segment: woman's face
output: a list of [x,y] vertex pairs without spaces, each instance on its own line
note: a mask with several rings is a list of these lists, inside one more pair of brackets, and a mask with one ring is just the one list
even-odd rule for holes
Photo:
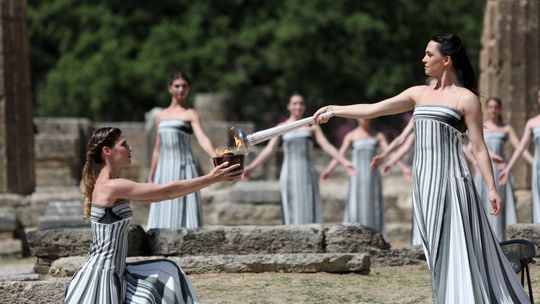
[[426,75],[436,77],[442,74],[444,70],[444,64],[443,62],[446,56],[443,56],[440,52],[438,46],[438,42],[430,41],[427,45],[425,51],[425,55],[422,60],[422,62],[424,65],[424,70]]
[[169,92],[173,98],[175,98],[179,100],[185,100],[189,94],[190,90],[189,84],[185,80],[181,78],[176,78],[169,87]]
[[297,118],[301,118],[303,115],[305,111],[305,104],[304,99],[302,96],[298,95],[292,95],[290,99],[287,108],[291,115],[296,117]]
[[122,136],[121,135],[115,143],[112,149],[111,154],[112,161],[116,164],[120,166],[126,166],[130,164],[131,164],[131,148],[128,144],[126,139]]
[[486,106],[489,119],[494,120],[498,120],[500,116],[501,112],[501,108],[499,104],[494,100],[488,100]]

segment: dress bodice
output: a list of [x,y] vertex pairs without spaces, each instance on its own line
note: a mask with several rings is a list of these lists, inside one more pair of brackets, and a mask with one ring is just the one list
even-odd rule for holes
[[[132,216],[132,214],[129,201],[122,201],[109,208],[92,205],[91,210],[92,243],[86,259],[89,265],[98,265],[95,267],[104,267],[101,269],[115,271],[120,274],[124,272],[125,268],[125,259],[127,255],[127,238]],[[108,221],[111,223],[104,223]]]
[[158,133],[160,137],[160,161],[163,161],[169,165],[176,163],[180,163],[181,165],[195,163],[195,158],[191,149],[191,142],[193,135],[193,131],[190,123],[191,122],[177,119],[163,120],[158,124]]
[[287,133],[282,136],[283,142],[283,150],[285,159],[294,159],[296,158],[309,159],[311,151],[313,145],[312,140],[312,136],[311,131],[305,130],[300,130],[296,131],[292,131]]
[[92,205],[90,218],[91,220],[99,223],[110,224],[122,219],[131,218],[132,214],[129,201],[124,200],[115,204],[111,207],[104,207],[96,205]]
[[357,139],[353,141],[352,146],[354,150],[364,149],[368,149],[372,150],[377,148],[378,146],[378,139],[376,138],[366,138],[362,139]]
[[420,105],[415,108],[413,115],[415,138],[415,155],[414,166],[418,172],[422,171],[428,168],[437,168],[443,175],[454,176],[470,176],[470,170],[462,148],[463,137],[466,127],[463,116],[457,109],[450,107],[438,105]]
[[504,158],[504,146],[506,142],[507,138],[507,136],[506,132],[500,131],[484,131],[484,140],[486,144],[487,147],[494,153]]
[[166,120],[161,120],[158,126],[158,132],[176,132],[181,131],[188,134],[193,134],[193,130],[190,121],[187,121],[179,119],[170,119]]

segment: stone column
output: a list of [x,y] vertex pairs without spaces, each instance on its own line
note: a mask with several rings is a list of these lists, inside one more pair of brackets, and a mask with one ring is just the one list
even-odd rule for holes
[[0,35],[1,39],[0,46],[0,193],[10,193],[27,194],[32,192],[34,188],[34,149],[32,115],[32,106],[29,57],[30,51],[27,27],[28,20],[26,15],[27,7],[27,0],[0,0]]
[[[540,113],[540,108],[537,102],[536,93],[540,87],[540,0],[487,0],[484,21],[484,26],[482,38],[482,49],[480,55],[480,95],[483,103],[488,96],[498,96],[503,102],[503,116],[504,122],[509,124],[516,130],[518,137],[522,135],[526,120]],[[530,188],[531,169],[525,161],[519,161],[513,172],[516,188]],[[510,149],[507,156],[510,157],[514,149]]]

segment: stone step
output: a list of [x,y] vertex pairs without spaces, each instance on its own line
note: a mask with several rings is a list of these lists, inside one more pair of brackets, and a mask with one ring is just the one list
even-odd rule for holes
[[[272,272],[309,273],[322,272],[339,273],[352,272],[364,274],[368,274],[370,270],[370,255],[366,253],[320,253],[318,254],[309,253],[305,254],[265,254],[198,256],[172,257],[166,257],[168,259],[178,264],[186,274],[217,273],[249,273]],[[84,260],[83,256],[62,258],[53,262],[49,271],[49,275],[53,277],[71,277]],[[163,259],[164,257],[154,256],[156,257],[131,257],[126,260],[129,262],[147,261],[154,259]]]
[[[390,247],[379,233],[370,228],[356,224],[322,225],[314,224],[312,225],[263,226],[206,227],[195,229],[153,229],[145,233],[141,227],[132,225],[130,230],[128,256],[172,256],[195,255],[250,254],[305,253],[354,253],[388,249]],[[31,249],[32,255],[40,258],[53,260],[62,257],[81,255],[85,255],[91,243],[91,232],[89,228],[63,228],[40,230],[28,232],[28,239]]]
[[56,303],[63,303],[66,289],[70,281],[68,278],[51,280],[36,280],[32,278],[27,279],[4,281],[0,281],[0,298],[2,303],[18,304],[41,303],[45,303],[49,304]]

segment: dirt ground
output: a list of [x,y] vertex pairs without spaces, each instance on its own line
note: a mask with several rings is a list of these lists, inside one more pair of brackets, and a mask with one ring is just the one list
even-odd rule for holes
[[[191,281],[202,303],[256,303],[260,304],[275,303],[432,303],[431,292],[431,285],[427,266],[382,267],[373,267],[370,275],[317,273],[313,274],[268,273],[250,274],[217,274],[189,275]],[[532,264],[531,273],[535,300],[540,302],[540,266]]]
[[[428,269],[424,264],[414,266],[386,267],[372,267],[370,275],[317,273],[311,274],[285,273],[241,273],[191,274],[189,277],[202,303],[217,304],[236,303],[255,303],[259,304],[282,303],[396,303],[432,303],[431,294],[431,286]],[[0,276],[12,273],[25,273],[31,271],[34,259],[0,259]],[[531,265],[530,269],[535,301],[540,302],[540,263]]]

